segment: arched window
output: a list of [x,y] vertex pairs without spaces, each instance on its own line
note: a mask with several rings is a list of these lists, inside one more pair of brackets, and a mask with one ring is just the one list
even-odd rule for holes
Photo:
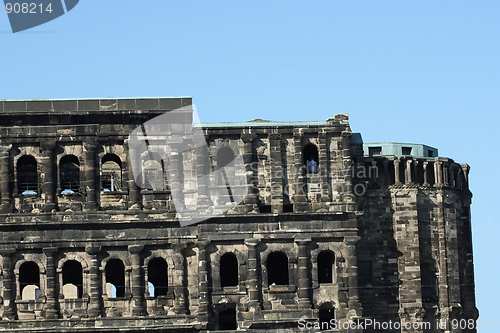
[[273,252],[268,255],[266,266],[268,275],[268,285],[288,285],[289,283],[288,263],[288,259],[287,255],[281,252]]
[[333,305],[330,303],[325,303],[320,306],[319,311],[320,330],[330,330],[336,327],[332,327],[332,319],[335,319],[335,314]]
[[80,166],[79,161],[77,157],[73,155],[67,155],[62,157],[60,161],[60,184],[62,193],[73,193],[79,191],[80,183]]
[[333,283],[333,272],[334,256],[333,252],[328,250],[329,251],[321,251],[317,258],[318,279],[318,283]]
[[234,170],[231,170],[231,167],[235,165],[232,163],[235,159],[235,155],[233,151],[230,147],[223,147],[218,150],[216,157],[217,161],[217,169],[222,169],[221,177],[223,177],[219,179],[219,184],[229,186],[230,180],[234,178]]
[[29,155],[26,155],[19,158],[17,162],[17,173],[18,189],[23,195],[32,194],[38,194],[38,178],[37,163],[34,157]]
[[318,172],[319,160],[319,156],[318,149],[315,144],[310,143],[306,145],[305,145],[303,149],[303,163],[307,168],[307,172],[310,173],[316,173]]
[[63,288],[64,299],[72,298],[81,298],[83,294],[83,277],[82,266],[78,261],[74,260],[69,260],[64,263],[62,270]]
[[102,187],[104,192],[112,192],[121,190],[122,170],[122,166],[120,158],[116,155],[112,154],[107,154],[102,158],[101,175],[101,179]]
[[162,164],[157,160],[152,159],[144,161],[143,166],[143,184],[142,188],[150,190],[161,190],[165,189],[165,184],[164,169]]
[[437,304],[438,300],[438,284],[436,272],[436,267],[435,262],[425,262],[421,263],[421,274],[422,296],[422,301],[425,303],[432,303]]
[[31,261],[26,261],[20,266],[19,271],[19,278],[20,292],[23,300],[35,300],[39,298],[40,292],[40,281],[39,266],[35,262]]
[[149,261],[148,266],[148,281],[152,284],[152,288],[150,288],[150,295],[155,297],[160,296],[167,295],[168,287],[168,268],[165,259],[161,258],[154,258]]
[[123,262],[119,259],[110,259],[107,263],[105,269],[106,281],[106,285],[108,297],[114,298],[119,297],[125,297],[125,268]]
[[225,253],[220,260],[220,269],[221,287],[236,286],[238,285],[238,262],[236,256],[232,253]]

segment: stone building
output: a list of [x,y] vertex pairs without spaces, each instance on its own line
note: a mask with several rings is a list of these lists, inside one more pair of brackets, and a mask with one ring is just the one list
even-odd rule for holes
[[[325,121],[303,122],[274,122],[261,120],[239,123],[203,124],[212,170],[218,168],[218,153],[228,149],[243,155],[245,176],[248,193],[242,202],[228,210],[218,206],[217,197],[206,197],[207,185],[190,182],[138,188],[131,169],[127,137],[136,127],[157,116],[192,104],[191,98],[0,101],[0,268],[0,330],[26,332],[195,332],[234,330],[252,332],[313,332],[318,325],[335,322],[334,332],[476,332],[468,324],[478,316],[475,304],[470,217],[471,193],[468,188],[469,166],[438,156],[437,149],[423,145],[390,143],[363,144],[360,134],[351,132],[346,114],[338,114]],[[201,223],[180,227],[170,191],[180,186],[191,201],[227,212]],[[182,153],[177,162],[161,165],[156,180],[181,167],[185,176],[200,173],[197,157],[204,152],[195,150]],[[430,322],[432,327],[406,328],[407,323]],[[226,189],[225,183],[216,181],[210,187]],[[447,324],[445,329],[436,326],[436,321]],[[154,162],[144,160],[145,169]]]

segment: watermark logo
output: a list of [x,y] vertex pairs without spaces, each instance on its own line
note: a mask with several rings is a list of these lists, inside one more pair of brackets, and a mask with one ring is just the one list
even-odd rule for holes
[[216,155],[211,157],[195,107],[192,105],[165,113],[146,122],[132,131],[128,139],[130,159],[135,183],[144,190],[157,191],[170,190],[180,224],[184,226],[194,224],[225,213],[241,202],[245,197],[248,191],[246,183],[245,168],[243,157],[234,147],[226,146],[219,147]]
[[35,27],[55,19],[63,15],[71,10],[78,4],[79,0],[38,0],[34,1],[18,0],[4,0],[5,7],[13,33],[19,32],[25,30]]

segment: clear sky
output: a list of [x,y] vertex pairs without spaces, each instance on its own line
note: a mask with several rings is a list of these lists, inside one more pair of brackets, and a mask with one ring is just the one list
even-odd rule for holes
[[496,217],[499,197],[496,179],[500,166],[497,137],[500,101],[500,1],[258,1],[82,0],[75,8],[58,19],[24,32],[12,34],[6,14],[0,11],[0,99],[123,97],[156,96],[192,96],[203,122],[244,121],[259,118],[275,120],[324,120],[336,113],[349,113],[352,131],[362,133],[365,142],[393,141],[421,143],[438,148],[440,155],[471,165],[470,186],[474,195],[472,213],[477,300],[482,328],[500,318],[499,268],[500,242],[500,224]]

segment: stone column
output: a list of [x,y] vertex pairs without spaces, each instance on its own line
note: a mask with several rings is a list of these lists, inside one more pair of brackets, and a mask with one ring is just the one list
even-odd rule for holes
[[258,179],[257,172],[258,164],[256,160],[256,155],[253,146],[253,142],[258,136],[254,134],[244,134],[240,136],[244,143],[243,154],[243,159],[245,166],[246,177],[246,181],[248,186],[248,192],[244,202],[246,206],[246,212],[258,212],[257,206],[259,201],[258,188]]
[[442,163],[441,161],[437,161],[434,163],[435,175],[435,182],[434,186],[443,186],[442,167],[441,169]]
[[386,159],[384,159],[383,162],[383,169],[384,167],[383,174],[384,172],[383,181],[383,185],[391,185],[390,177],[388,167],[389,161]]
[[[170,186],[172,197],[177,198],[182,198],[182,185],[180,182],[180,176],[182,172],[181,155],[176,148],[182,144],[170,144],[173,149],[170,156],[170,162],[168,166],[168,170],[169,176],[168,178]],[[182,205],[183,207],[175,207],[177,208],[184,208],[184,202],[182,199],[177,199],[181,201],[175,202],[179,205]]]
[[57,285],[55,261],[56,261],[57,248],[52,247],[50,248],[44,248],[43,251],[46,257],[46,297],[47,297],[44,309],[44,319],[54,319],[59,317],[56,290],[56,285]]
[[453,164],[450,163],[448,172],[449,176],[449,186],[454,187],[455,187],[455,181],[454,172],[455,168],[454,168]]
[[257,310],[261,308],[260,297],[260,293],[259,272],[258,268],[259,266],[257,249],[257,245],[260,243],[260,239],[248,239],[244,241],[248,249],[248,258],[247,263],[248,271],[247,287],[249,295],[249,307]]
[[88,307],[88,316],[92,318],[100,317],[102,313],[102,287],[100,283],[101,277],[99,267],[99,262],[98,255],[101,250],[101,248],[97,246],[89,246],[85,248],[86,253],[89,254],[91,263],[90,268],[90,293],[89,295],[90,299]]
[[464,174],[464,182],[463,187],[468,190],[469,188],[468,175],[470,170],[470,166],[467,164],[461,164],[461,167]]
[[298,289],[297,294],[298,298],[299,308],[306,309],[310,309],[311,307],[310,291],[309,270],[309,265],[308,252],[307,247],[311,239],[296,239],[295,242],[298,246]]
[[57,168],[54,156],[54,149],[55,143],[51,142],[46,142],[44,145],[40,144],[43,151],[41,155],[41,177],[42,185],[41,183],[42,194],[45,196],[44,205],[42,209],[43,212],[51,212],[57,208],[55,201],[55,185],[56,179],[55,175]]
[[293,212],[303,212],[308,210],[308,200],[305,194],[305,190],[304,175],[305,169],[303,164],[302,145],[302,133],[298,131],[294,131],[293,135],[294,149],[294,169],[291,173],[294,178],[294,188],[295,192],[292,199],[293,203]]
[[281,155],[281,134],[269,134],[270,150],[270,162],[271,166],[270,170],[271,174],[271,201],[272,213],[278,213],[283,212],[283,181]]
[[14,173],[11,169],[10,156],[10,149],[12,148],[12,144],[7,146],[0,146],[0,195],[1,201],[0,212],[5,213],[9,213],[13,212],[13,208],[11,198],[10,188],[11,178]]
[[142,267],[141,253],[144,248],[144,245],[129,245],[128,250],[131,255],[132,277],[131,275],[133,305],[132,306],[132,316],[140,316],[144,315],[144,293]]
[[81,183],[84,190],[82,193],[86,193],[86,201],[84,205],[84,209],[88,211],[98,210],[96,196],[96,191],[98,191],[99,187],[96,180],[96,141],[89,141],[83,143],[84,151],[84,155],[85,159],[83,171],[81,174],[83,176],[83,180]]
[[331,190],[329,185],[329,181],[328,172],[329,168],[327,156],[328,146],[327,141],[327,137],[326,133],[318,133],[319,145],[319,152],[318,171],[320,175],[321,183],[321,202],[332,202],[331,195]]
[[185,291],[186,287],[185,283],[184,264],[185,258],[183,252],[186,246],[185,244],[178,243],[180,244],[172,244],[172,249],[174,254],[173,258],[175,270],[174,269],[175,275],[173,279],[174,281],[175,309],[176,314],[186,314],[186,295]]
[[357,266],[356,245],[362,239],[358,236],[352,236],[343,238],[347,248],[347,260],[349,276],[348,280],[349,282],[349,290],[348,311],[347,315],[348,319],[353,319],[359,317],[361,314],[361,306],[359,302],[358,281],[358,270]]
[[[209,188],[209,180],[208,175],[210,172],[210,162],[208,149],[205,145],[200,147],[196,147],[196,172],[198,189],[197,208],[200,212],[206,211],[212,204],[210,199]],[[202,177],[202,175],[206,175],[206,177]]]
[[128,210],[140,209],[141,208],[139,200],[139,188],[136,183],[132,167],[132,163],[131,161],[128,140],[125,140],[123,145],[125,150],[125,152],[128,158],[127,162],[123,161],[124,173],[126,179],[126,183],[128,188]]
[[411,159],[407,159],[405,165],[405,184],[411,184],[413,183],[412,174],[412,161]]
[[208,267],[207,248],[211,241],[199,241],[197,245],[198,247],[198,260],[199,264],[198,268],[199,282],[199,286],[198,290],[199,296],[199,307],[198,314],[200,322],[208,322],[209,310],[210,303],[209,296],[208,273]]
[[393,162],[394,164],[395,181],[395,185],[401,185],[400,174],[400,160],[399,158],[395,158]]
[[428,179],[427,171],[427,167],[429,163],[426,161],[424,161],[423,164],[423,186],[429,186]]
[[444,161],[442,170],[443,176],[443,182],[444,186],[449,186],[451,185],[449,181],[449,169],[448,167],[449,163]]
[[14,301],[15,297],[14,290],[15,280],[12,267],[12,256],[15,252],[15,250],[5,249],[1,249],[0,252],[3,258],[2,272],[3,286],[3,294],[4,310],[3,319],[14,320],[16,315],[15,303]]

